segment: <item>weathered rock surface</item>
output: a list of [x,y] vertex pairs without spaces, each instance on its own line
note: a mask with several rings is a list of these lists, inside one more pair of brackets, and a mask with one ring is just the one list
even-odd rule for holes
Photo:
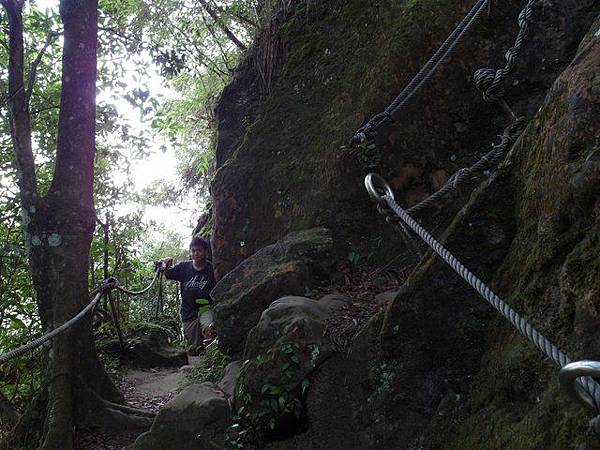
[[333,265],[332,254],[333,243],[329,231],[321,227],[290,234],[280,241],[264,248],[244,261],[219,281],[212,293],[216,326],[219,337],[219,345],[226,352],[234,355],[242,353],[245,339],[250,329],[257,324],[262,313],[274,300],[285,295],[302,295],[325,280]]
[[241,368],[242,362],[238,360],[239,361],[233,361],[226,366],[224,372],[222,379],[219,381],[218,385],[225,395],[230,398],[233,397],[238,376]]
[[[288,440],[270,444],[268,449],[319,448],[417,448],[431,450],[477,449],[546,450],[600,448],[599,439],[587,435],[588,412],[558,389],[556,368],[437,258],[429,257],[416,270],[383,315],[377,315],[355,339],[348,358],[329,359],[313,376],[307,404],[309,430]],[[544,105],[513,150],[508,164],[481,186],[444,234],[445,245],[485,280],[496,280],[492,287],[558,345],[574,357],[598,359],[600,352],[597,336],[599,321],[600,199],[598,195],[600,166],[596,165],[597,137],[600,127],[600,98],[597,94],[600,69],[600,40],[595,36],[600,25],[598,19],[573,62],[556,81]]]
[[[378,449],[589,450],[599,448],[599,440],[585,435],[589,414],[558,390],[556,369],[439,259],[427,255],[395,298],[386,297],[386,312],[376,315],[352,342],[349,355],[331,354],[309,373],[306,397],[298,395],[299,376],[290,381],[282,375],[286,352],[296,342],[307,342],[313,326],[301,322],[279,336],[276,313],[250,334],[236,401],[248,404],[259,426],[271,427],[290,439],[267,444],[269,449]],[[245,64],[219,105],[219,120],[231,127],[219,144],[219,169],[213,185],[215,222],[213,240],[217,265],[225,272],[250,253],[290,231],[320,224],[332,228],[337,254],[346,259],[347,250],[373,255],[379,262],[406,252],[402,239],[378,216],[363,191],[361,170],[353,160],[336,150],[369,115],[380,110],[396,95],[464,13],[454,2],[419,0],[409,2],[334,0],[330,2],[297,2],[278,37],[281,51],[271,94],[250,96],[258,78]],[[597,137],[600,133],[600,41],[598,37],[600,1],[550,0],[539,3],[519,64],[508,84],[507,101],[517,114],[533,119],[513,149],[506,165],[491,175],[472,195],[464,194],[437,214],[425,214],[421,220],[463,262],[560,347],[575,358],[600,359],[598,332],[600,325],[600,173]],[[516,34],[515,18],[525,2],[513,0],[494,5],[491,17],[477,24],[446,67],[392,127],[380,134],[383,162],[381,171],[397,191],[400,203],[410,206],[440,186],[457,169],[476,160],[507,122],[503,111],[482,102],[468,79],[478,67],[499,67]],[[301,420],[280,413],[279,398],[285,392],[302,403]],[[300,352],[299,361],[309,361],[308,352]],[[251,243],[240,251],[237,241]]]
[[164,367],[179,367],[188,363],[186,351],[169,346],[155,348],[143,341],[135,343],[127,348],[126,358],[134,365],[141,368]]
[[106,352],[114,354],[132,366],[140,368],[165,367],[179,367],[188,363],[186,351],[170,346],[164,341],[158,341],[154,338],[149,336],[141,336],[128,339],[124,354],[121,350],[118,340],[113,340],[102,342],[102,350]]
[[290,296],[276,300],[262,315],[259,322],[248,337],[244,357],[246,361],[243,366],[236,389],[235,403],[242,418],[242,425],[264,433],[272,429],[280,433],[299,428],[305,419],[305,408],[304,403],[310,384],[310,375],[324,361],[332,355],[333,345],[325,335],[326,319],[344,304],[344,299],[339,296],[317,301],[308,298]]
[[188,450],[223,450],[225,432],[231,421],[231,413],[229,403],[221,390],[211,383],[191,384],[162,408],[154,421],[150,430],[139,437],[134,444],[134,450],[163,450],[167,449]]
[[[246,257],[292,231],[323,225],[332,230],[339,256],[345,258],[350,250],[384,260],[405,252],[404,244],[378,214],[363,189],[364,172],[354,156],[339,149],[369,117],[385,109],[458,23],[472,3],[431,0],[400,1],[382,0],[293,1],[288,17],[281,18],[272,40],[277,58],[270,63],[274,75],[270,90],[260,89],[260,75],[256,69],[266,56],[253,49],[218,104],[219,138],[217,146],[217,172],[211,188],[214,208],[213,247],[216,272],[224,275]],[[514,44],[518,14],[525,1],[509,0],[494,4],[491,16],[484,15],[458,46],[451,59],[419,95],[415,96],[393,126],[379,133],[383,159],[379,172],[391,182],[401,203],[410,206],[440,187],[453,172],[476,161],[508,123],[502,107],[484,102],[471,81],[475,69],[504,67],[506,50]],[[507,81],[507,101],[517,113],[532,117],[559,72],[570,62],[578,44],[594,18],[597,7],[596,0],[545,0],[536,7],[534,20],[515,71]],[[451,206],[433,220],[439,230],[450,221],[457,209]]]

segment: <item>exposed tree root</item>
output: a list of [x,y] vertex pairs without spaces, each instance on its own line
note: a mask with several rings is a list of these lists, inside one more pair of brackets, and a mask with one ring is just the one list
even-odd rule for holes
[[128,406],[115,403],[109,401],[103,400],[104,405],[108,408],[132,415],[150,418],[152,419],[157,415],[150,411]]

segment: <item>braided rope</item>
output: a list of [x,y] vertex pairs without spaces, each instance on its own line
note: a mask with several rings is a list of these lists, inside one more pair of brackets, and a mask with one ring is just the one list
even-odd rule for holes
[[[570,363],[570,358],[533,327],[527,320],[522,317],[500,298],[481,280],[470,271],[401,207],[397,203],[392,195],[386,193],[382,198],[400,219],[405,223],[459,275],[477,291],[483,298],[506,318],[517,330],[561,368]],[[592,377],[581,377],[577,381],[585,392],[595,401],[597,411],[600,411],[600,386]]]
[[391,103],[384,112],[378,114],[371,118],[367,124],[357,131],[355,138],[359,143],[362,139],[360,135],[366,133],[375,131],[388,121],[394,121],[394,115],[400,111],[406,104],[433,76],[441,64],[451,53],[483,11],[490,0],[478,0],[463,19],[453,31],[396,98]]
[[37,348],[46,342],[74,325],[96,306],[103,294],[110,288],[103,286],[95,295],[92,301],[75,316],[63,324],[44,335],[19,347],[1,355],[0,356],[0,366],[12,359],[22,355]]
[[161,268],[157,268],[153,280],[147,287],[140,291],[130,291],[120,287],[117,279],[113,277],[104,280],[99,288],[92,292],[93,300],[75,316],[63,324],[40,337],[6,353],[0,355],[0,366],[12,359],[22,355],[37,348],[54,337],[68,329],[74,325],[92,310],[98,303],[104,294],[114,288],[132,296],[141,295],[149,291],[156,282],[160,274],[162,273]]
[[535,0],[529,0],[525,7],[520,13],[518,17],[519,31],[514,46],[509,49],[505,54],[506,64],[504,67],[496,70],[489,68],[483,68],[476,71],[473,76],[476,87],[483,93],[484,100],[488,102],[492,102],[500,100],[505,94],[505,90],[503,85],[504,79],[508,76],[515,66],[520,53],[530,24],[533,18]]
[[124,288],[119,285],[117,280],[117,282],[114,288],[126,294],[133,296],[137,296],[142,295],[149,291],[154,285],[162,272],[161,269],[157,268],[153,279],[149,285],[143,289],[139,291],[132,291]]
[[472,178],[479,172],[483,171],[484,168],[495,166],[502,158],[508,149],[518,138],[521,135],[524,123],[524,119],[520,118],[513,122],[506,128],[501,136],[501,141],[498,145],[494,145],[491,151],[482,156],[476,163],[467,168],[463,168],[452,175],[444,185],[437,191],[417,204],[406,210],[408,213],[413,214],[418,212],[431,206],[450,192],[456,189],[467,180]]

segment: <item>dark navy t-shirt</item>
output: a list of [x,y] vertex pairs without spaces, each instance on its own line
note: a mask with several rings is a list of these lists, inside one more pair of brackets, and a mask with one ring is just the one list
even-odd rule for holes
[[199,299],[207,299],[212,306],[212,300],[210,297],[210,293],[216,283],[212,265],[208,261],[201,271],[197,271],[193,266],[193,261],[184,261],[178,263],[164,272],[167,279],[179,281],[180,285],[181,301],[181,315],[182,321],[189,321],[197,318],[198,312],[201,305],[195,301]]

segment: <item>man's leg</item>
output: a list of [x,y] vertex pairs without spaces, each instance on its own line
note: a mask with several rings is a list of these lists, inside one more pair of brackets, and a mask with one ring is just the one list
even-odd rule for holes
[[203,337],[200,324],[198,319],[194,319],[192,320],[183,322],[184,335],[187,341],[190,346],[190,355],[195,356],[204,349]]

